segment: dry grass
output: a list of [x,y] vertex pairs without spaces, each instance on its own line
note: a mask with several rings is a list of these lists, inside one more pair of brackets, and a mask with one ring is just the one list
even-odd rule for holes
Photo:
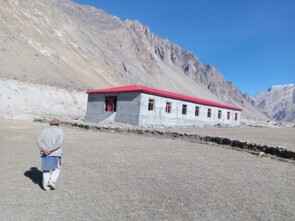
[[[65,138],[62,173],[58,183],[56,191],[44,192],[34,181],[38,184],[40,173],[40,161],[35,139],[45,124],[19,121],[2,121],[0,123],[0,175],[2,179],[0,189],[0,208],[1,220],[163,220],[294,220],[295,214],[295,179],[294,175],[295,169],[294,163],[275,160],[265,157],[259,157],[247,153],[218,146],[198,144],[177,140],[121,134],[105,133],[69,128],[64,128]],[[35,172],[29,172],[31,167],[38,167]]]

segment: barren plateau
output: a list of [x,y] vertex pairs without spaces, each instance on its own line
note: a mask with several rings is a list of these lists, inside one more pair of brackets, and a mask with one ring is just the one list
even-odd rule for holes
[[[291,161],[282,161],[266,157],[262,157],[220,146],[195,143],[172,139],[140,136],[127,134],[107,133],[62,126],[65,133],[64,154],[62,161],[62,172],[55,191],[45,192],[39,186],[41,178],[40,163],[40,157],[36,143],[36,139],[40,131],[48,124],[27,121],[1,119],[0,124],[0,175],[2,179],[0,189],[0,212],[2,220],[55,220],[59,219],[70,220],[246,220],[294,220],[295,214],[295,192],[294,188],[295,180],[295,164]],[[252,128],[252,133],[258,136],[261,128]]]

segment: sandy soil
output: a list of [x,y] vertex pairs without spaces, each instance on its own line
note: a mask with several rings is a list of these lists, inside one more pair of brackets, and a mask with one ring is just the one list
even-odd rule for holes
[[265,157],[260,157],[244,152],[213,145],[198,144],[185,141],[125,134],[106,133],[63,127],[65,134],[64,152],[62,173],[58,182],[56,191],[45,192],[39,187],[40,177],[40,160],[38,150],[36,146],[36,138],[46,124],[24,121],[0,120],[0,174],[1,178],[0,193],[0,208],[1,220],[236,220],[294,220],[295,216],[295,167],[294,163],[281,161]]

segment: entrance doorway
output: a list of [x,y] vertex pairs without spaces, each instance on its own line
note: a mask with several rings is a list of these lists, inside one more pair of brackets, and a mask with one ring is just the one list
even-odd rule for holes
[[108,112],[116,112],[116,108],[117,98],[116,96],[109,96],[105,98],[105,111]]

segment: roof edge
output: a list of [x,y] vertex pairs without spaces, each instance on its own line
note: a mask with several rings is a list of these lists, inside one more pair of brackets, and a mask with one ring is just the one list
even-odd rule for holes
[[86,92],[87,94],[104,93],[121,93],[132,92],[136,92],[136,91],[154,95],[165,97],[173,99],[181,100],[194,103],[201,104],[214,107],[218,107],[232,110],[241,111],[244,109],[236,107],[212,101],[199,98],[195,97],[188,96],[172,92],[151,88],[144,86],[135,84],[133,85],[123,86],[110,88],[94,90],[87,90]]

